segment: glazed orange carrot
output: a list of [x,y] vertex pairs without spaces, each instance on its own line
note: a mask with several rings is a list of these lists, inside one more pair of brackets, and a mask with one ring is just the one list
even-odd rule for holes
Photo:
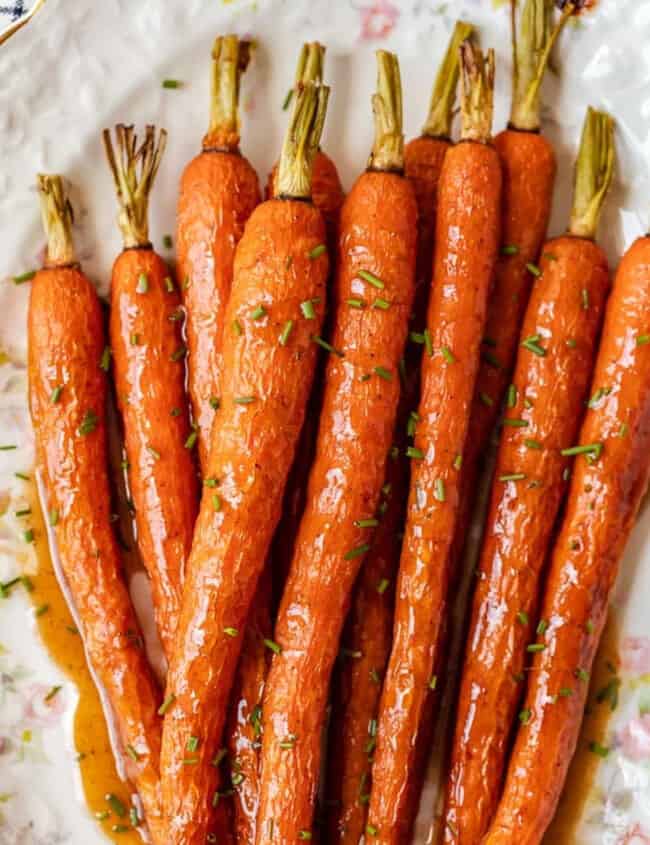
[[414,289],[417,212],[413,188],[402,174],[403,154],[401,87],[396,56],[379,50],[378,92],[373,98],[376,126],[375,144],[367,171],[356,181],[342,208],[333,299],[336,304],[315,459],[310,473],[306,508],[300,524],[292,565],[276,622],[274,655],[264,694],[261,790],[256,843],[292,842],[313,837],[312,823],[321,756],[321,732],[324,724],[329,682],[354,581],[364,554],[368,551],[376,525],[387,456],[390,449],[400,389],[398,367],[403,350]]
[[[400,535],[408,493],[408,460],[404,454],[415,423],[414,413],[418,402],[421,345],[413,342],[407,346],[402,370],[403,382],[393,443],[399,453],[388,462],[381,509],[382,517],[358,578],[343,640],[347,657],[341,660],[333,682],[332,714],[330,720],[326,812],[327,842],[356,845],[364,832],[370,781],[370,769],[374,745],[370,731],[374,730],[382,682],[392,643],[392,620],[395,580],[401,545]],[[421,136],[405,146],[405,174],[413,185],[418,209],[418,242],[416,266],[416,288],[410,324],[413,329],[421,329],[426,309],[430,283],[438,182],[444,156],[450,145],[451,122],[458,80],[458,52],[460,45],[471,33],[471,25],[458,22],[434,87],[430,111]],[[418,332],[411,335],[419,340]]]
[[153,842],[162,843],[159,791],[160,718],[157,712],[161,697],[144,652],[143,641],[124,579],[118,546],[110,522],[111,505],[107,461],[106,426],[107,381],[103,366],[106,357],[102,309],[96,291],[76,261],[71,235],[72,213],[60,176],[39,176],[42,211],[48,242],[45,266],[33,279],[28,315],[29,401],[36,442],[37,465],[47,497],[49,524],[53,526],[63,575],[77,613],[88,660],[113,711],[120,745],[119,762],[139,793]]
[[[577,164],[576,207],[568,234],[545,243],[539,273],[523,323],[516,369],[510,386],[478,571],[478,580],[464,663],[447,795],[444,842],[465,845],[480,842],[496,810],[507,760],[508,744],[522,692],[526,657],[541,647],[534,642],[536,629],[542,643],[548,621],[535,619],[540,580],[561,501],[565,492],[569,458],[562,455],[562,449],[577,438],[593,367],[609,281],[606,254],[593,242],[600,208],[613,172],[612,121],[606,115],[589,110]],[[589,207],[589,221],[579,211]],[[589,403],[599,404],[598,392]]]
[[527,0],[522,10],[519,37],[513,20],[513,94],[509,126],[496,136],[494,143],[501,161],[503,173],[502,242],[489,302],[481,359],[463,462],[460,513],[455,544],[458,557],[466,540],[483,456],[496,423],[515,362],[519,332],[535,277],[534,270],[546,235],[550,214],[556,170],[555,154],[552,145],[540,132],[540,88],[552,48],[575,6],[567,3],[557,23],[553,26],[553,0]]
[[200,465],[206,469],[212,421],[220,400],[220,379],[225,313],[232,282],[235,250],[247,220],[260,199],[258,179],[252,166],[239,150],[239,130],[238,107],[240,78],[249,61],[249,43],[231,35],[217,38],[213,50],[211,116],[208,131],[204,138],[202,151],[187,166],[182,174],[177,213],[177,275],[187,315],[186,329],[188,350],[189,389],[194,420],[197,425]]
[[490,142],[494,63],[492,51],[485,60],[478,49],[466,40],[461,47],[461,142],[447,151],[440,176],[432,287],[425,334],[421,392],[414,443],[406,452],[412,459],[408,512],[397,585],[393,644],[381,700],[366,835],[381,843],[408,843],[421,784],[422,736],[427,733],[432,699],[437,683],[451,566],[452,543],[458,510],[459,476],[477,370],[489,287],[498,251],[501,191],[501,174],[498,156]]
[[114,263],[111,282],[110,336],[117,401],[123,424],[130,490],[134,504],[138,547],[151,581],[156,622],[165,653],[170,658],[179,614],[185,564],[190,550],[198,503],[197,479],[191,449],[197,436],[190,428],[185,384],[184,349],[181,327],[182,313],[180,298],[167,264],[154,251],[149,240],[147,216],[148,200],[167,137],[163,130],[156,145],[154,126],[147,127],[146,139],[138,149],[133,127],[116,126],[117,157],[108,130],[103,133],[107,156],[114,177],[121,210],[119,220],[125,248]]
[[210,458],[204,476],[204,490],[190,557],[177,639],[169,671],[161,766],[166,845],[200,845],[220,838],[213,825],[213,807],[219,803],[217,767],[212,764],[221,745],[228,704],[249,610],[279,516],[284,488],[302,423],[312,381],[325,303],[328,262],[323,217],[309,200],[311,168],[324,120],[328,88],[308,84],[298,93],[285,141],[277,183],[278,197],[259,206],[250,218],[237,249],[233,284],[226,314],[228,341],[224,346],[221,406],[213,428]]
[[493,824],[485,840],[488,845],[538,845],[554,815],[576,745],[586,699],[589,675],[605,621],[612,589],[625,547],[648,484],[650,448],[650,238],[646,236],[634,242],[619,265],[606,311],[603,332],[591,388],[592,400],[576,444],[567,442],[565,454],[576,455],[566,511],[551,556],[540,616],[549,622],[542,641],[546,648],[535,654],[504,789]]

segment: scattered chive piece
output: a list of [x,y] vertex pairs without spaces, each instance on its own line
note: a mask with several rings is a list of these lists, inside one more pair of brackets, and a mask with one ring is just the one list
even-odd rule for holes
[[99,811],[95,812],[94,817],[99,821],[103,821],[107,819],[110,815],[110,812],[106,810],[102,811]]
[[522,625],[527,626],[529,623],[529,618],[528,614],[524,611],[519,611],[517,614],[517,619]]
[[114,793],[108,793],[105,795],[105,799],[113,811],[118,817],[122,818],[126,816],[127,812],[124,804]]
[[51,402],[55,404],[59,402],[63,389],[63,385],[57,385],[53,390],[51,394]]
[[136,292],[140,294],[144,294],[148,292],[149,288],[149,283],[148,276],[144,273],[140,273],[138,279],[136,287]]
[[173,362],[177,362],[181,360],[185,357],[186,353],[186,347],[183,345],[176,350],[171,354],[170,358]]
[[57,525],[59,520],[59,512],[57,508],[52,508],[49,512],[49,525],[53,527]]
[[625,437],[628,432],[629,428],[627,424],[626,423],[622,423],[619,431],[618,434],[619,437]]
[[537,635],[541,636],[545,633],[548,628],[548,623],[545,619],[540,619],[536,631]]
[[129,832],[130,828],[124,824],[114,824],[111,828],[111,832],[116,833],[124,833]]
[[594,625],[591,619],[588,619],[585,625],[585,629],[588,634],[592,634],[594,630]]
[[36,608],[35,613],[35,617],[39,617],[45,614],[49,609],[49,604],[45,603],[47,604],[43,604]]
[[369,823],[366,825],[365,832],[370,836],[377,836],[378,832],[378,831],[377,827]]
[[528,427],[529,423],[525,420],[517,418],[507,418],[507,417],[503,419],[502,424],[506,426],[518,428]]
[[558,261],[557,257],[554,253],[548,252],[544,252],[542,257],[549,261]]
[[532,716],[532,711],[528,708],[521,711],[520,712],[518,717],[521,724],[525,725],[529,723]]
[[368,271],[364,270],[358,270],[358,276],[364,280],[378,289],[385,289],[385,283],[375,275]]
[[232,638],[236,638],[237,637],[239,633],[237,628],[231,627],[227,627],[223,629],[223,630],[226,635]]
[[194,448],[198,438],[198,434],[197,431],[192,431],[187,438],[184,444],[185,448],[190,449]]
[[267,314],[265,308],[261,305],[259,305],[251,312],[250,317],[254,320],[258,320]]
[[440,478],[435,480],[434,497],[437,501],[444,502],[446,499],[446,494],[444,480]]
[[312,300],[304,300],[300,305],[301,311],[303,315],[306,319],[315,319],[316,314],[315,313],[314,304]]
[[636,339],[636,345],[639,346],[647,345],[650,341],[650,334],[645,334],[641,335],[638,335]]
[[198,749],[199,743],[199,738],[195,736],[190,736],[187,741],[186,746],[186,750],[191,753],[193,753]]
[[209,477],[204,480],[203,484],[207,487],[212,488],[216,487],[219,483],[217,479],[213,477]]
[[282,649],[281,645],[269,638],[263,639],[263,644],[270,650],[277,655],[282,654]]
[[539,344],[540,337],[538,334],[527,337],[521,344],[522,347],[535,354],[543,358],[546,354],[546,350]]
[[362,309],[365,305],[364,300],[356,298],[350,298],[346,300],[346,304],[353,308]]
[[213,509],[216,512],[220,512],[222,507],[222,501],[220,495],[214,494],[211,498]]
[[289,734],[286,738],[279,743],[280,748],[287,749],[293,748],[296,742],[296,738],[294,734]]
[[373,303],[372,308],[376,309],[387,310],[390,308],[391,303],[388,301],[378,296]]
[[610,682],[597,693],[596,699],[598,703],[608,702],[610,706],[611,712],[615,711],[618,705],[618,695],[621,684],[621,680],[618,678],[613,678]]
[[576,678],[584,682],[586,682],[589,680],[590,676],[589,672],[579,667],[579,668],[575,670],[575,674]]
[[457,470],[461,470],[462,464],[463,459],[461,454],[457,454],[454,459],[453,463],[453,467]]
[[569,697],[573,696],[574,693],[572,689],[567,687],[564,687],[559,690],[559,696],[562,697]]
[[352,560],[366,553],[370,548],[370,544],[365,543],[348,551],[344,556],[344,560]]
[[294,89],[290,88],[287,93],[283,102],[282,107],[283,110],[287,110],[292,99],[293,95],[293,90]]
[[357,527],[364,528],[375,527],[379,525],[379,520],[375,518],[368,519],[354,520],[354,525]]
[[566,346],[570,348],[576,348],[577,346],[577,342],[575,339],[569,338],[566,342]]
[[171,409],[170,414],[172,417],[176,417],[180,416],[181,412],[181,408],[175,407]]
[[600,744],[599,742],[595,741],[591,741],[588,746],[591,753],[593,753],[602,758],[606,758],[609,753],[609,748]]
[[212,759],[211,763],[214,767],[218,767],[224,760],[228,755],[228,750],[225,748],[221,748],[216,754],[214,758]]
[[409,337],[412,342],[421,345],[425,343],[425,337],[423,333],[419,333],[417,332],[411,331]]
[[108,372],[110,368],[110,365],[112,353],[111,347],[107,345],[104,348],[100,361],[100,367],[103,371]]
[[179,80],[175,79],[164,79],[161,86],[165,89],[177,89],[181,88],[183,83]]
[[590,444],[580,445],[561,450],[561,456],[573,456],[581,454],[585,454],[590,456],[594,459],[597,459],[601,455],[603,448],[603,443],[594,443]]
[[381,680],[378,671],[373,667],[369,672],[369,676],[372,682],[379,684]]
[[215,396],[211,396],[209,400],[209,404],[210,406],[213,410],[217,410],[220,406],[220,400],[219,398]]
[[437,685],[437,676],[433,675],[430,680],[428,684],[429,689],[433,691],[434,690],[436,689]]
[[99,421],[98,417],[91,408],[86,413],[78,429],[78,433],[82,436],[86,436],[92,433],[96,430]]
[[494,403],[492,398],[488,394],[484,392],[479,392],[479,398],[482,403],[488,407],[492,407]]
[[131,807],[129,813],[129,818],[132,826],[136,828],[139,824],[138,810],[134,807]]
[[308,257],[312,260],[317,258],[326,253],[327,249],[326,244],[319,244],[312,249],[308,254]]
[[456,358],[448,346],[443,346],[441,349],[441,353],[445,359],[447,363],[451,364],[456,362]]
[[533,643],[526,646],[526,650],[531,653],[537,653],[546,650],[546,645],[539,643]]
[[232,329],[235,335],[240,336],[242,335],[243,331],[243,329],[240,322],[237,319],[233,321],[232,325]]
[[425,329],[423,334],[424,336],[424,341],[425,347],[427,354],[431,357],[433,354],[433,347],[430,333],[428,329]]
[[378,366],[373,368],[374,373],[381,378],[387,381],[392,381],[393,376],[391,372],[387,369],[380,366]]
[[590,304],[589,293],[587,289],[582,289],[581,293],[581,297],[582,305],[583,310],[588,310]]
[[164,280],[165,287],[167,292],[173,292],[175,288],[173,280],[170,276],[166,276]]
[[611,393],[612,389],[611,387],[606,387],[602,388],[598,388],[588,402],[588,407],[592,408],[596,407],[600,400]]
[[0,451],[12,451],[18,449],[17,445],[2,445],[4,446],[0,446]]
[[175,696],[172,692],[172,694],[168,695],[165,699],[161,705],[158,710],[158,715],[165,715],[170,708],[173,704],[175,700]]
[[533,404],[530,399],[529,399],[525,397],[523,401],[524,407],[527,409],[533,408]]
[[161,456],[159,452],[153,447],[151,445],[147,445],[146,448],[149,453],[154,459],[155,460],[159,460]]
[[281,334],[279,338],[279,342],[281,346],[286,346],[292,330],[293,329],[294,321],[291,319],[286,322]]
[[298,836],[299,839],[304,840],[310,840],[312,839],[312,835],[311,831],[307,830],[300,830]]
[[322,338],[315,335],[311,337],[313,341],[322,348],[329,352],[338,356],[339,357],[344,357],[344,353],[341,351],[336,349]]
[[140,341],[140,335],[137,333],[132,333],[130,336],[130,345],[135,346],[139,345]]
[[515,245],[503,245],[500,251],[502,255],[510,256],[515,255],[519,253],[519,247]]
[[384,594],[389,585],[389,579],[383,577],[377,585],[376,589],[379,594],[382,595]]
[[28,507],[23,509],[17,510],[15,512],[15,516],[17,517],[21,517],[31,515],[32,511],[30,507]]
[[139,759],[139,757],[138,753],[135,748],[131,745],[127,745],[126,749],[128,756],[132,759],[137,762]]
[[19,472],[15,472],[14,475],[15,477],[24,481],[30,481],[30,477],[27,475],[23,473]]
[[32,270],[15,276],[14,275],[13,280],[14,284],[18,285],[32,280],[36,276],[36,271]]
[[164,235],[162,240],[164,248],[167,249],[171,249],[173,245],[173,240],[171,235],[167,234],[165,235]]
[[506,482],[523,480],[527,477],[525,473],[513,473],[499,476],[498,480],[501,482]]
[[424,458],[424,454],[422,450],[413,446],[409,446],[406,450],[407,457],[414,459],[421,460]]
[[256,397],[254,396],[241,396],[234,399],[235,404],[246,405],[251,404],[255,401]]
[[59,685],[57,685],[52,687],[44,698],[44,701],[47,702],[51,701],[60,691],[63,688]]
[[530,262],[526,264],[526,268],[535,278],[539,278],[542,274],[541,270],[535,263]]
[[524,439],[524,445],[528,448],[536,450],[540,450],[543,448],[541,443],[534,439]]

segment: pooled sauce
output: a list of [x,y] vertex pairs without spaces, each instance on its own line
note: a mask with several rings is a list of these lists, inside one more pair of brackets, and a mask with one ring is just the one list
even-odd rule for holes
[[595,782],[597,769],[607,748],[607,728],[616,704],[618,688],[618,627],[611,609],[594,664],[585,714],[575,755],[571,764],[555,818],[544,839],[544,845],[568,845],[576,840],[577,832]]
[[[36,575],[31,578],[33,589],[28,595],[34,606],[39,633],[50,656],[76,687],[79,698],[74,717],[74,742],[77,753],[84,795],[89,810],[95,817],[100,828],[110,840],[125,845],[143,845],[139,834],[132,826],[129,816],[132,790],[129,784],[121,779],[117,771],[100,698],[87,666],[83,644],[57,580],[49,550],[46,529],[38,497],[34,489],[31,504],[38,568]],[[109,793],[119,799],[110,803],[105,799]]]

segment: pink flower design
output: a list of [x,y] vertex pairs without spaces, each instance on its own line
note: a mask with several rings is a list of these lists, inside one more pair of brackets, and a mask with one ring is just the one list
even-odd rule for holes
[[633,719],[625,725],[618,735],[618,741],[625,756],[632,760],[637,761],[650,760],[650,713],[647,713]]
[[395,27],[400,15],[399,9],[389,0],[376,0],[370,5],[360,7],[361,25],[360,40],[364,41],[379,40],[387,37]]
[[64,691],[41,684],[32,684],[26,691],[26,697],[24,709],[24,720],[31,725],[52,726],[58,723],[66,708],[66,698]]
[[650,845],[650,838],[641,828],[638,824],[626,832],[618,841],[617,845]]
[[621,664],[623,671],[633,674],[643,674],[650,673],[650,637],[634,636],[628,636],[623,639],[621,646]]

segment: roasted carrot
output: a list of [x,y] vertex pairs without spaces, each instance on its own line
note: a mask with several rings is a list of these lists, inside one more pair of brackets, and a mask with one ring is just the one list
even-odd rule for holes
[[333,298],[336,305],[314,463],[310,473],[306,508],[300,524],[292,565],[275,626],[276,648],[264,695],[261,791],[256,842],[292,842],[312,837],[312,825],[329,682],[354,581],[379,519],[378,508],[400,391],[398,367],[403,350],[414,289],[417,211],[413,189],[402,173],[403,161],[401,86],[396,56],[378,51],[378,91],[373,98],[376,127],[375,143],[367,171],[357,179],[342,208]]
[[107,462],[106,421],[107,380],[103,367],[106,349],[101,305],[93,285],[82,272],[75,257],[71,233],[72,213],[60,176],[39,176],[42,211],[48,242],[45,264],[33,280],[28,315],[29,401],[36,442],[37,464],[47,498],[50,525],[54,528],[63,575],[79,620],[87,656],[114,714],[120,745],[119,762],[139,792],[152,839],[162,844],[159,796],[159,762],[161,721],[157,712],[162,698],[144,652],[143,641],[124,579],[118,546],[110,524],[111,502]]
[[[368,734],[374,729],[383,678],[392,642],[392,621],[396,573],[401,546],[401,532],[408,493],[408,459],[405,454],[409,435],[414,430],[419,388],[419,368],[422,344],[407,344],[402,372],[403,382],[393,442],[399,453],[388,462],[381,506],[382,517],[358,577],[343,639],[346,656],[340,662],[333,681],[332,715],[330,720],[328,774],[326,785],[327,842],[357,844],[364,831],[370,782],[370,768],[374,746],[373,737]],[[458,52],[461,42],[471,34],[472,26],[458,22],[435,83],[430,110],[422,135],[405,146],[405,174],[413,185],[418,209],[418,241],[416,267],[416,287],[410,323],[413,338],[419,339],[430,286],[438,182],[444,156],[450,145],[451,124],[458,80]]]
[[133,128],[119,125],[115,128],[118,152],[116,157],[108,129],[103,136],[118,195],[124,250],[114,263],[111,284],[110,338],[118,408],[123,422],[129,484],[135,511],[138,547],[151,581],[156,622],[165,653],[170,658],[179,614],[185,565],[190,549],[198,505],[197,478],[191,448],[197,436],[190,428],[185,384],[184,349],[181,329],[183,314],[179,295],[168,267],[149,242],[147,214],[148,199],[165,145],[166,135],[163,130],[156,145],[154,126],[147,127],[145,142],[138,148]]
[[194,419],[197,426],[200,467],[206,468],[212,421],[221,397],[220,380],[225,314],[232,281],[235,250],[249,216],[261,199],[257,173],[239,150],[239,130],[238,107],[240,78],[249,61],[249,43],[231,35],[217,38],[213,50],[211,114],[209,129],[203,140],[203,150],[187,166],[182,174],[177,213],[177,276],[187,314],[186,328],[188,352],[189,389]]
[[397,586],[393,644],[381,700],[366,834],[381,843],[406,843],[409,839],[421,784],[421,738],[427,730],[432,696],[437,685],[451,565],[451,548],[458,510],[459,476],[479,358],[489,287],[498,251],[501,190],[501,174],[498,156],[490,141],[492,114],[494,60],[492,51],[485,60],[479,50],[466,40],[461,47],[461,141],[445,155],[439,184],[433,274],[421,374],[421,393],[414,443],[406,452],[412,459],[408,511]]
[[[522,692],[526,657],[541,647],[534,640],[536,630],[543,644],[547,620],[535,620],[540,579],[561,501],[565,493],[569,458],[562,454],[563,447],[577,438],[593,366],[609,282],[607,257],[593,241],[600,209],[613,171],[612,122],[606,115],[589,110],[577,165],[575,209],[568,234],[545,243],[539,272],[524,320],[514,378],[510,386],[478,571],[478,580],[464,663],[447,795],[444,842],[465,845],[480,842],[497,807],[512,729]],[[589,221],[579,212],[582,207],[589,208]],[[589,402],[599,404],[598,393]]]
[[209,462],[204,473],[204,490],[189,562],[177,640],[169,672],[161,770],[167,845],[202,845],[216,836],[212,824],[212,807],[218,803],[217,769],[212,763],[219,749],[248,612],[280,512],[283,492],[302,422],[313,376],[325,303],[328,263],[323,217],[309,200],[311,168],[324,121],[328,88],[309,84],[297,95],[283,151],[277,183],[278,196],[255,209],[237,249],[233,282],[225,323],[228,334],[222,369],[222,403],[213,428]]
[[461,475],[461,502],[455,546],[458,558],[466,541],[483,456],[496,423],[515,363],[519,333],[535,276],[534,272],[548,228],[556,171],[556,160],[552,145],[540,132],[540,88],[552,49],[574,6],[567,4],[557,23],[553,25],[553,0],[527,0],[522,11],[518,38],[513,14],[513,92],[509,127],[497,135],[494,142],[501,161],[503,173],[502,229],[501,253],[496,268],[489,304],[481,357]]
[[606,311],[603,332],[591,389],[592,398],[577,443],[566,443],[565,454],[576,455],[565,516],[552,552],[540,616],[549,622],[542,641],[546,647],[534,657],[516,739],[498,811],[485,841],[490,845],[538,845],[553,816],[577,742],[586,699],[589,675],[605,621],[613,584],[648,481],[650,469],[650,341],[648,317],[650,310],[650,237],[643,237],[634,242],[619,265]]

